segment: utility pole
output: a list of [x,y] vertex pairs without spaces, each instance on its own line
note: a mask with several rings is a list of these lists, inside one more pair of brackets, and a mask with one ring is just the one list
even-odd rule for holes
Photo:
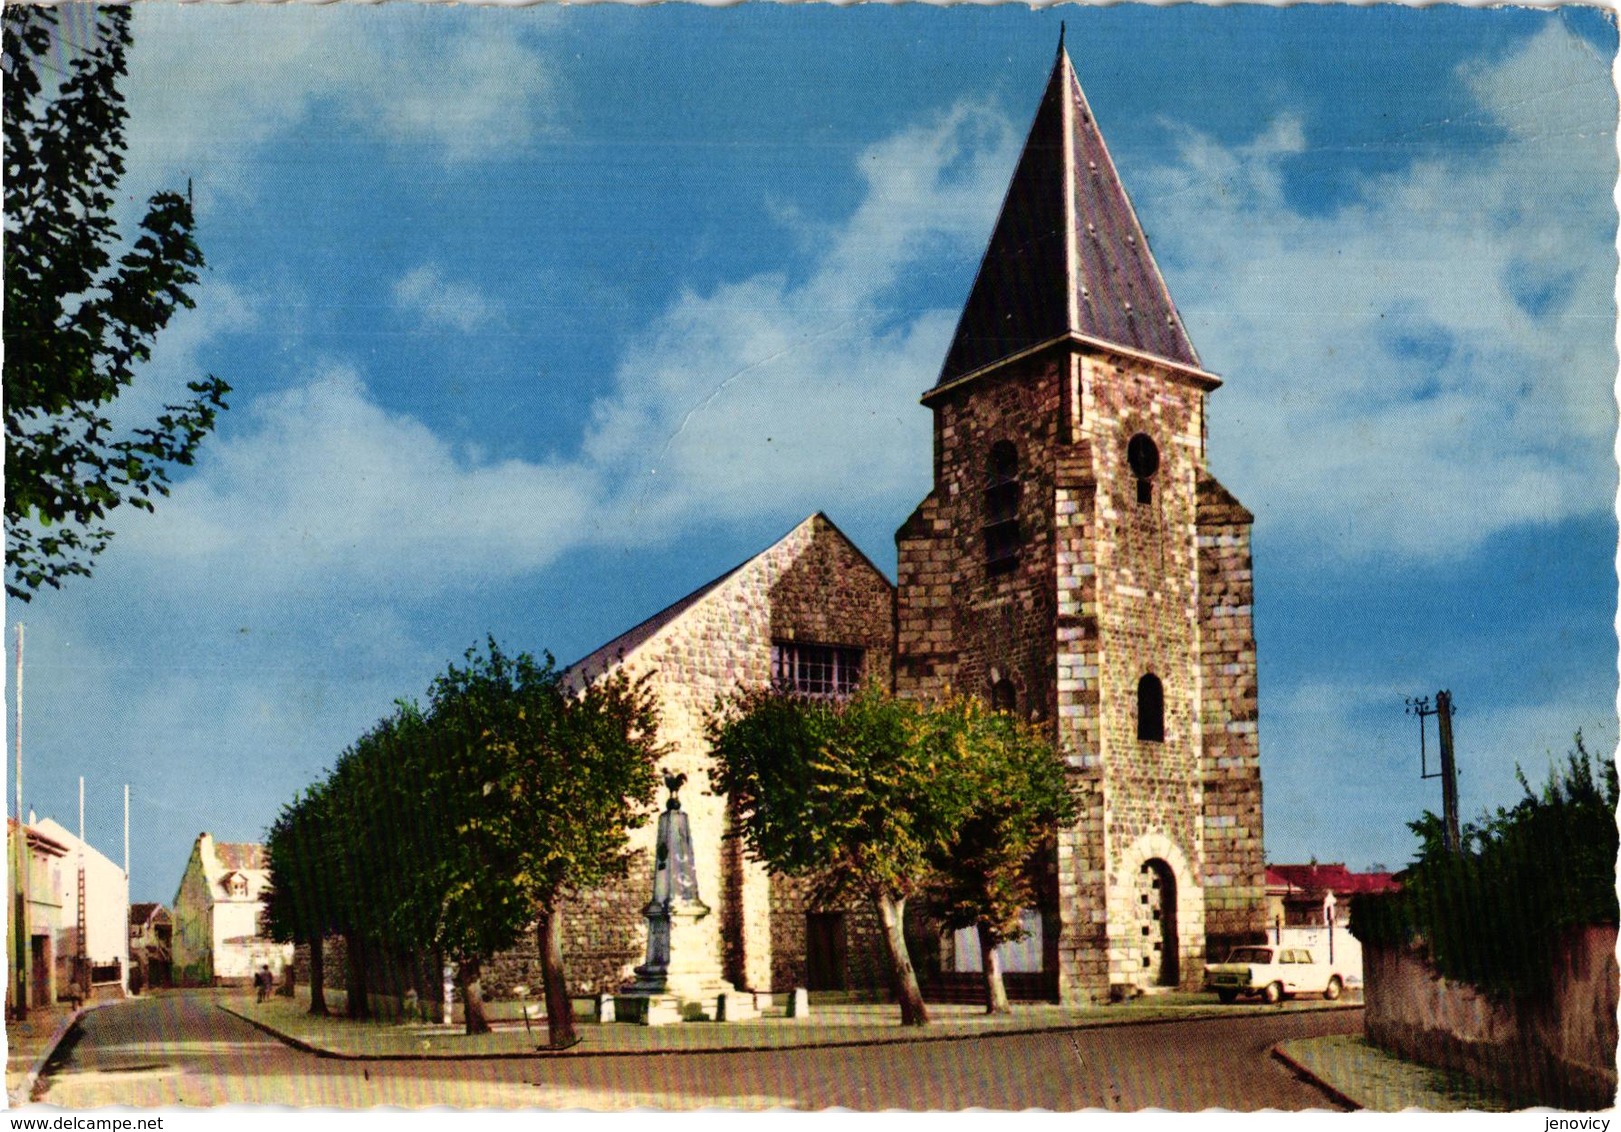
[[14,916],[16,988],[13,999],[14,1016],[20,1020],[26,1019],[28,1012],[29,982],[29,961],[31,953],[30,884],[31,861],[28,845],[28,834],[23,807],[22,762],[22,698],[24,626],[20,622],[16,625],[15,640],[15,796],[17,828],[14,849],[17,884],[15,912]]
[[79,983],[82,1000],[89,1001],[91,983],[86,935],[87,930],[85,832],[84,825],[84,777],[79,776],[79,822],[77,882],[77,941],[75,969],[75,977]]
[[1439,691],[1436,697],[1436,708],[1440,745],[1441,770],[1446,844],[1452,852],[1457,853],[1461,848],[1458,808],[1457,778],[1453,744],[1451,700],[1449,691]]
[[[1449,853],[1461,852],[1461,838],[1458,811],[1457,772],[1455,760],[1452,724],[1452,703],[1449,691],[1443,690],[1437,693],[1432,707],[1429,697],[1408,698],[1407,703],[1408,713],[1419,717],[1421,742],[1421,779],[1441,778],[1443,799],[1443,846]],[[1440,770],[1435,774],[1428,773],[1425,719],[1431,715],[1437,716],[1440,747]]]
[[129,848],[130,808],[130,788],[127,782],[124,786],[124,880],[125,884],[124,905],[126,916],[124,935],[124,956],[121,975],[124,992],[129,993],[129,969],[131,958],[128,943],[131,925]]

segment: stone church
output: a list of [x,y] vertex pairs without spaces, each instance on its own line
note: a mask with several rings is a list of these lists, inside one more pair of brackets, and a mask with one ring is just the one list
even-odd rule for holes
[[[673,768],[685,772],[700,893],[710,907],[704,945],[730,985],[744,991],[883,988],[887,981],[868,909],[810,907],[800,886],[741,858],[727,832],[726,800],[709,795],[701,715],[717,694],[775,679],[807,692],[839,695],[874,674],[908,697],[967,690],[1049,727],[1082,800],[1079,824],[1060,831],[1041,906],[1026,914],[1031,936],[1007,956],[1013,993],[1079,1003],[1198,983],[1205,957],[1263,930],[1264,878],[1249,514],[1206,468],[1206,398],[1221,382],[1201,366],[1062,45],[937,382],[921,399],[933,415],[933,489],[897,532],[898,576],[895,587],[822,515],[811,517],[774,546],[583,659],[572,670],[585,678],[614,665],[656,674]],[[566,955],[579,992],[612,990],[642,958],[647,871],[635,872],[624,889],[585,894],[567,918]],[[977,945],[912,922],[914,958],[928,983],[977,969]]]

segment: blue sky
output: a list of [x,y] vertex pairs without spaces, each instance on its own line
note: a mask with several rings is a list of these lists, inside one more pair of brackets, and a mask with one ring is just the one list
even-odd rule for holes
[[1616,746],[1615,94],[1608,74],[1617,39],[1608,19],[1589,9],[830,7],[138,6],[130,80],[130,201],[191,178],[208,267],[195,309],[171,325],[127,411],[131,420],[206,370],[236,387],[217,435],[155,515],[126,515],[94,578],[7,609],[27,626],[26,805],[72,824],[78,774],[87,777],[89,838],[117,853],[123,782],[133,783],[133,897],[169,901],[196,833],[249,841],[362,730],[484,636],[570,661],[824,510],[892,575],[894,530],[929,487],[929,415],[916,399],[934,380],[1066,20],[1075,65],[1198,350],[1227,384],[1212,397],[1211,466],[1253,511],[1268,858],[1404,864],[1414,845],[1404,823],[1440,802],[1437,783],[1418,781],[1417,730],[1402,697],[1453,690],[1465,816],[1516,797],[1515,764],[1539,781],[1579,727],[1606,754]]

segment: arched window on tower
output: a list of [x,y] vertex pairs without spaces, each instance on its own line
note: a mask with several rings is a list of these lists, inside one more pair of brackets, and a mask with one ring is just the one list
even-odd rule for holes
[[1153,478],[1159,469],[1160,455],[1157,446],[1152,439],[1145,434],[1140,433],[1133,436],[1128,443],[1127,454],[1128,465],[1136,480],[1137,502],[1143,504],[1151,503],[1153,498]]
[[1008,679],[1004,677],[994,682],[991,688],[990,702],[993,710],[1012,713],[1017,709],[1017,696],[1014,684]]
[[984,493],[986,513],[984,531],[987,572],[994,575],[1012,570],[1017,563],[1021,540],[1018,518],[1018,511],[1021,494],[1017,450],[1011,442],[1004,440],[992,445],[988,460]]
[[1138,708],[1137,727],[1137,737],[1139,741],[1161,742],[1164,738],[1164,700],[1162,683],[1156,675],[1149,673],[1140,678],[1137,691]]

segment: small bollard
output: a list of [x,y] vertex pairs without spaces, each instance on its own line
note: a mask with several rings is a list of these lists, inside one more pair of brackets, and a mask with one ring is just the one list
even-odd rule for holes
[[791,1018],[804,1018],[810,1016],[810,1007],[807,988],[797,987],[793,991],[788,1006],[787,1016]]
[[616,1021],[616,1007],[614,995],[604,993],[597,996],[596,1005],[597,1021],[603,1023]]

